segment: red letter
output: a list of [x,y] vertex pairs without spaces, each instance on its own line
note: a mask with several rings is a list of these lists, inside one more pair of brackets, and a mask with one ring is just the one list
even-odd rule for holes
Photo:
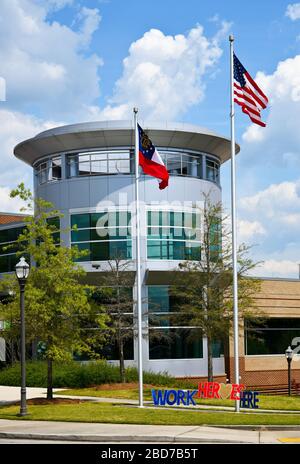
[[208,382],[203,382],[205,383],[199,383],[198,388],[198,398],[207,398],[208,390]]
[[240,400],[240,397],[239,393],[243,390],[245,389],[245,385],[241,384],[232,384],[232,389],[230,399],[233,400]]

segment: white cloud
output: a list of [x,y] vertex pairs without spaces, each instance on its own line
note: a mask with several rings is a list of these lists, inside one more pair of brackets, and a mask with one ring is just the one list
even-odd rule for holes
[[265,261],[256,268],[252,273],[252,274],[256,276],[267,277],[283,277],[298,278],[299,272],[298,262],[290,260],[278,260],[270,259]]
[[41,132],[54,126],[60,125],[60,123],[55,123],[51,121],[42,121],[32,116],[7,110],[0,110],[0,143],[1,149],[0,160],[1,164],[0,183],[0,187],[2,191],[0,199],[0,211],[5,209],[7,204],[7,188],[14,186],[19,182],[23,181],[30,187],[32,183],[32,168],[26,165],[21,161],[16,158],[13,154],[13,150],[16,144]]
[[269,220],[271,218],[275,218],[279,219],[287,215],[289,211],[300,211],[300,200],[299,189],[300,187],[299,182],[283,182],[279,184],[274,184],[250,197],[244,197],[239,200],[239,205],[242,210],[253,215],[262,214]]
[[238,215],[239,219],[238,236],[240,241],[245,241],[249,243],[258,243],[258,245],[252,249],[252,254],[254,261],[265,261],[261,267],[254,270],[253,274],[257,275],[272,276],[285,276],[294,277],[298,270],[297,262],[300,261],[300,238],[299,234],[300,226],[300,180],[293,182],[282,182],[278,184],[273,184],[251,196],[242,197],[239,201]]
[[74,1],[75,0],[37,0],[40,1],[38,2],[47,6],[48,10],[53,11],[58,11],[66,7],[66,6],[70,6],[73,5]]
[[203,100],[205,95],[205,87],[204,78],[218,61],[222,53],[219,43],[228,31],[229,23],[223,22],[217,34],[211,40],[204,35],[203,27],[199,25],[189,31],[186,35],[180,34],[174,36],[166,35],[160,30],[152,29],[144,34],[142,38],[131,44],[128,55],[123,62],[123,73],[121,77],[116,83],[113,96],[106,107],[100,112],[100,117],[108,119],[130,118],[134,106],[140,107],[140,117],[152,119],[173,119],[182,114],[191,106]]
[[7,187],[1,187],[0,185],[0,212],[14,212],[19,213],[21,208],[24,206],[24,202],[18,198],[10,198],[10,191],[11,189]]
[[[269,104],[270,110],[266,128],[261,128],[256,125],[249,126],[243,136],[244,141],[249,142],[262,142],[271,143],[271,147],[277,144],[276,151],[284,149],[283,153],[288,150],[299,153],[300,133],[298,129],[298,119],[300,111],[300,55],[296,55],[295,57],[279,62],[277,68],[273,74],[268,75],[261,72],[257,74],[256,80],[269,98]],[[297,148],[296,151],[292,149],[291,144]]]
[[89,105],[94,105],[96,100],[100,95],[98,71],[103,61],[96,55],[92,54],[88,55],[88,47],[95,31],[98,27],[101,19],[98,9],[82,8],[72,28],[58,22],[48,20],[48,14],[53,8],[58,9],[72,3],[67,1],[50,1],[37,3],[32,0],[2,0],[0,14],[0,37],[1,47],[0,51],[1,75],[6,80],[7,94],[7,106],[17,111],[36,111],[44,118],[68,117],[74,120],[85,116],[84,111]]
[[239,220],[237,226],[237,231],[238,239],[240,243],[243,242],[255,241],[258,237],[264,235],[262,236],[267,235],[266,229],[263,226],[259,221],[257,221]]
[[81,40],[81,45],[86,47],[90,45],[91,40],[94,33],[98,28],[101,18],[100,14],[98,9],[94,8],[94,9],[83,7],[80,11],[78,15],[78,19],[81,25],[79,32]]
[[285,16],[289,17],[292,21],[298,20],[300,17],[300,3],[296,3],[292,4],[289,4],[287,7],[285,14]]

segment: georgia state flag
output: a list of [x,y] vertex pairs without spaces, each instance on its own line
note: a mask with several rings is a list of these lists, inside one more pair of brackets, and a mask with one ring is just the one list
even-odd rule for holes
[[159,189],[163,189],[168,186],[169,174],[158,152],[147,135],[138,124],[139,138],[139,164],[142,168],[144,173],[157,178],[161,180],[159,184]]

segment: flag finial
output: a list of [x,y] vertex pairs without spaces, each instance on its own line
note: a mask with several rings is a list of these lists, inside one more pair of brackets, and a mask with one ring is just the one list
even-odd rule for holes
[[230,36],[229,34],[229,41],[232,42],[234,41],[234,37],[232,33]]

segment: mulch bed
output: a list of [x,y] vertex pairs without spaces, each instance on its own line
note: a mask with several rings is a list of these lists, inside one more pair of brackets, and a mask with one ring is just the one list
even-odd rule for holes
[[[29,399],[26,401],[28,405],[44,405],[63,404],[77,404],[85,402],[86,400],[79,399],[63,398],[53,398],[52,400],[48,400],[45,398],[35,398],[33,399]],[[18,405],[20,404],[19,400],[18,402],[17,402],[13,404]]]
[[[98,391],[99,390],[126,390],[137,389],[138,387],[138,383],[134,382],[130,383],[116,383],[108,384],[94,385],[90,388],[93,388]],[[144,388],[153,388],[154,386],[150,384],[143,384]]]

